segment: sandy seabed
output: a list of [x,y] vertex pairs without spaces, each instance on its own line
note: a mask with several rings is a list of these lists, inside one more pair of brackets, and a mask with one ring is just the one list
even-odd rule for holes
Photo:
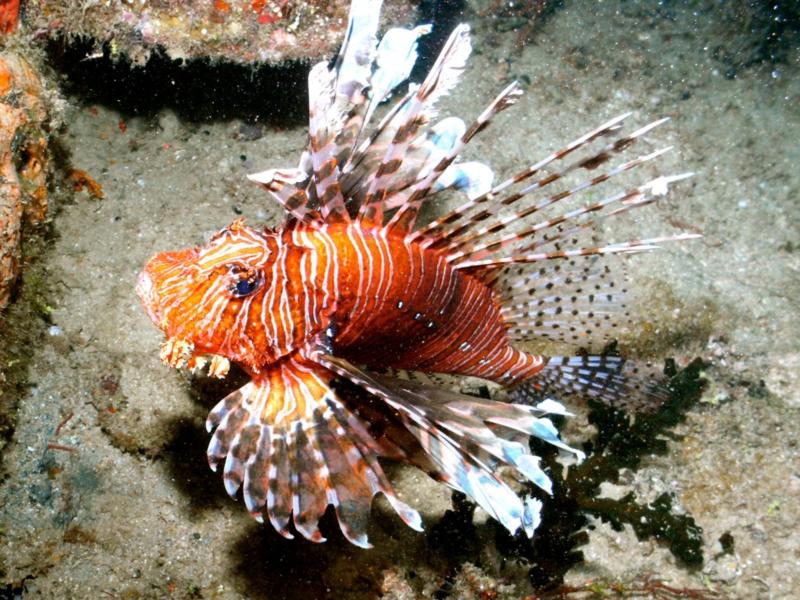
[[[190,122],[177,107],[138,117],[71,95],[61,139],[72,165],[92,174],[105,190],[103,201],[78,193],[56,212],[54,245],[42,260],[51,286],[52,325],[34,351],[26,394],[19,399],[16,432],[5,452],[0,498],[0,559],[7,594],[31,598],[357,598],[480,597],[480,584],[508,599],[532,594],[525,567],[500,560],[487,540],[478,567],[466,563],[453,572],[426,537],[408,530],[378,501],[373,512],[372,551],[359,551],[336,534],[324,545],[285,540],[254,522],[206,467],[204,418],[216,394],[158,362],[159,335],[141,309],[133,291],[136,273],[153,253],[200,243],[236,217],[277,226],[281,215],[269,198],[245,179],[246,173],[295,164],[305,144],[306,124],[265,122],[256,136],[250,124],[237,120]],[[617,227],[619,239],[645,232],[703,231],[703,238],[628,261],[632,280],[640,290],[636,316],[649,333],[627,345],[648,357],[704,358],[713,364],[705,395],[678,429],[667,456],[655,456],[604,492],[613,497],[633,488],[645,501],[667,490],[704,530],[704,566],[687,570],[662,545],[597,522],[582,550],[586,560],[569,571],[566,582],[577,585],[591,579],[628,582],[649,573],[677,587],[715,590],[725,597],[787,599],[800,597],[800,461],[797,444],[800,412],[798,327],[800,187],[800,84],[796,46],[780,64],[756,64],[730,72],[716,50],[736,47],[743,33],[718,4],[698,2],[658,9],[653,2],[601,2],[568,2],[539,26],[531,42],[517,51],[514,32],[500,33],[497,20],[469,13],[476,50],[458,91],[444,102],[442,114],[476,115],[510,79],[521,78],[527,94],[468,150],[506,175],[621,112],[633,111],[637,124],[665,115],[673,119],[654,134],[652,144],[676,147],[659,164],[660,172],[697,172],[662,201]],[[450,492],[412,469],[392,469],[401,498],[419,509],[429,529],[450,506]],[[564,436],[582,435],[581,412]]]

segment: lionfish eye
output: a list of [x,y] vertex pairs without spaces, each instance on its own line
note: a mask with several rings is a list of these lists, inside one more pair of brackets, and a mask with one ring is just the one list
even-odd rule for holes
[[254,278],[252,279],[247,279],[239,280],[235,285],[232,291],[238,297],[243,297],[252,294],[259,286],[259,280]]
[[262,279],[255,270],[242,268],[238,266],[233,266],[230,271],[239,278],[232,285],[230,289],[231,293],[236,297],[240,298],[248,296],[257,290],[262,283]]

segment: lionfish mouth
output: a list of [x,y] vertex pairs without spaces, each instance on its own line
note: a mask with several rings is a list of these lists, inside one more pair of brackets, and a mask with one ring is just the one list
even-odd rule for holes
[[[160,356],[163,363],[174,368],[188,367],[193,373],[208,367],[207,373],[209,377],[224,378],[230,369],[230,361],[224,356],[208,353],[196,353],[194,345],[190,342],[177,338],[167,338],[161,347]],[[147,266],[138,276],[135,290],[151,320],[161,328],[162,315],[160,308],[156,286]]]
[[143,270],[138,277],[135,290],[152,322],[158,327],[163,330],[162,290],[166,282],[180,273],[184,266],[196,257],[196,249],[190,248],[185,250],[164,252],[152,257],[146,264]]

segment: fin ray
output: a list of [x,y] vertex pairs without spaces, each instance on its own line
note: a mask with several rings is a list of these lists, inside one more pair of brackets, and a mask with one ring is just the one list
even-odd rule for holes
[[[434,471],[429,474],[471,497],[512,533],[522,527],[529,536],[534,532],[530,524],[538,522],[539,514],[532,512],[537,505],[519,497],[495,473],[497,465],[508,464],[545,490],[550,488],[549,480],[527,447],[519,441],[518,434],[533,435],[582,457],[582,452],[570,448],[560,441],[551,423],[544,415],[558,405],[553,403],[530,407],[483,400],[413,382],[375,375],[356,367],[344,359],[320,352],[313,355],[316,361],[382,400],[398,414],[403,424],[424,451],[426,463],[416,465],[424,468],[432,463]],[[412,462],[414,454],[409,452]]]
[[369,545],[366,530],[372,499],[378,492],[384,494],[402,519],[413,528],[421,529],[421,520],[418,513],[397,498],[376,457],[380,448],[356,415],[340,401],[329,383],[335,375],[299,353],[272,365],[253,380],[220,401],[209,414],[206,425],[213,434],[208,450],[209,462],[213,468],[224,461],[224,478],[226,490],[233,496],[242,488],[246,506],[252,515],[261,521],[264,514],[283,537],[292,538],[290,524],[307,539],[317,542],[325,541],[317,525],[329,504],[334,506],[342,532],[352,543],[364,547]]
[[545,396],[564,397],[578,395],[587,396],[610,405],[637,411],[656,408],[669,398],[669,388],[662,373],[655,366],[610,355],[586,355],[582,356],[558,356],[550,357],[544,369],[532,379],[516,387],[511,394],[515,402],[526,403],[534,402]]

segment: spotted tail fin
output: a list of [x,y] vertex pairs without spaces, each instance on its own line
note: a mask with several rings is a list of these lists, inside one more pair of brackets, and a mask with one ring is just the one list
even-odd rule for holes
[[651,365],[614,356],[603,355],[567,356],[550,357],[545,368],[532,379],[519,385],[511,391],[513,401],[526,404],[536,404],[544,398],[563,398],[571,396],[580,396],[598,400],[608,405],[636,412],[652,410],[662,405],[669,397],[669,387],[663,374]]
[[317,542],[324,541],[317,524],[330,504],[334,507],[341,529],[347,539],[358,546],[369,547],[366,531],[372,497],[381,492],[404,521],[412,528],[421,530],[420,515],[397,498],[377,459],[384,451],[353,412],[340,400],[329,384],[334,374],[298,355],[278,362],[252,381],[221,400],[208,416],[207,429],[214,432],[208,450],[209,463],[214,471],[222,463],[225,488],[234,499],[241,487],[247,510],[260,522],[266,516],[280,535],[291,539],[290,522],[307,539]]
[[539,465],[539,458],[531,454],[527,441],[529,436],[534,436],[582,458],[583,454],[561,442],[548,414],[567,414],[560,404],[548,399],[534,406],[515,405],[476,398],[409,381],[380,376],[365,371],[338,357],[320,354],[314,359],[383,401],[388,412],[395,415],[412,439],[403,441],[395,435],[393,441],[400,444],[406,460],[428,472],[433,477],[466,494],[512,533],[522,529],[530,538],[540,520],[541,502],[531,497],[519,497],[498,474],[499,467],[506,465],[515,468],[521,475],[547,492],[551,493],[551,482]]

